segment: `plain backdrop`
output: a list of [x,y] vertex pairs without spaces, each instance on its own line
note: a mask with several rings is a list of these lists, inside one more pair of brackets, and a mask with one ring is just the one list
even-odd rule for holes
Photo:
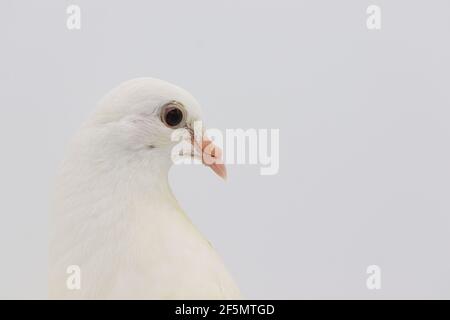
[[[163,1],[49,0],[42,1],[2,0],[0,7],[0,144],[1,148],[0,185],[0,298],[45,298],[47,294],[47,217],[51,183],[67,142],[103,95],[122,81],[139,76],[157,77],[184,87],[201,102],[207,126],[218,128],[280,128],[280,170],[276,176],[261,176],[257,165],[229,165],[229,180],[225,183],[201,166],[177,166],[171,171],[170,178],[173,189],[185,211],[221,254],[247,298],[450,298],[450,150],[450,89],[449,1],[317,0],[304,1],[218,0]],[[368,290],[366,286],[366,267],[373,264],[380,266],[382,273],[382,290]],[[66,9],[71,3],[81,7],[81,30],[69,31],[66,27]],[[366,8],[373,4],[381,6],[382,30],[368,30]]]

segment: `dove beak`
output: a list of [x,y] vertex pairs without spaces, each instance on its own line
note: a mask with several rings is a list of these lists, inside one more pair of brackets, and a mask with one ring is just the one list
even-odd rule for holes
[[227,174],[225,165],[223,163],[222,154],[222,150],[218,147],[210,140],[203,135],[203,136],[200,142],[193,138],[193,144],[196,149],[201,153],[202,163],[207,166],[211,168],[215,173],[223,179],[226,180]]

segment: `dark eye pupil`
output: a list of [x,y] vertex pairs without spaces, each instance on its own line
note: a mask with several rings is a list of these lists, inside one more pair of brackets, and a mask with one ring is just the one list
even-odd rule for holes
[[176,126],[181,123],[181,122],[183,118],[183,114],[181,110],[177,108],[175,108],[168,111],[165,116],[165,122],[170,126]]

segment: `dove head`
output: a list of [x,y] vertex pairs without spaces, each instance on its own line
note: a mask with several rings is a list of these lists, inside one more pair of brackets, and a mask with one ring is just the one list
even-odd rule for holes
[[194,137],[194,124],[201,121],[201,112],[199,104],[191,94],[185,90],[162,80],[150,78],[138,78],[123,83],[106,95],[100,102],[91,118],[85,123],[83,132],[89,131],[89,138],[91,147],[113,159],[139,162],[143,164],[148,163],[153,166],[158,165],[169,168],[172,163],[172,150],[181,141],[175,138],[174,131],[183,132],[182,136],[191,144],[193,150],[187,156],[199,158],[218,175],[225,179],[226,175],[225,167],[221,161],[221,150],[209,141],[201,130],[200,137]]

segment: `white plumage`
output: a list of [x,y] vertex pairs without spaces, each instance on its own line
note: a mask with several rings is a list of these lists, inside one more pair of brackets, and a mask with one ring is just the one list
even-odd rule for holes
[[[171,101],[177,101],[185,107],[186,127],[200,119],[200,109],[195,99],[185,90],[160,80],[148,78],[141,78],[128,81],[113,90],[100,102],[95,111],[82,127],[71,142],[57,178],[51,218],[50,273],[50,298],[127,299],[193,299],[240,298],[240,292],[215,251],[208,242],[197,230],[179,206],[170,189],[168,182],[168,172],[172,163],[170,153],[175,143],[170,138],[173,129],[164,125],[159,114],[161,106]],[[69,276],[66,272],[69,265],[78,265],[81,270],[81,290],[69,290],[65,282]]]

